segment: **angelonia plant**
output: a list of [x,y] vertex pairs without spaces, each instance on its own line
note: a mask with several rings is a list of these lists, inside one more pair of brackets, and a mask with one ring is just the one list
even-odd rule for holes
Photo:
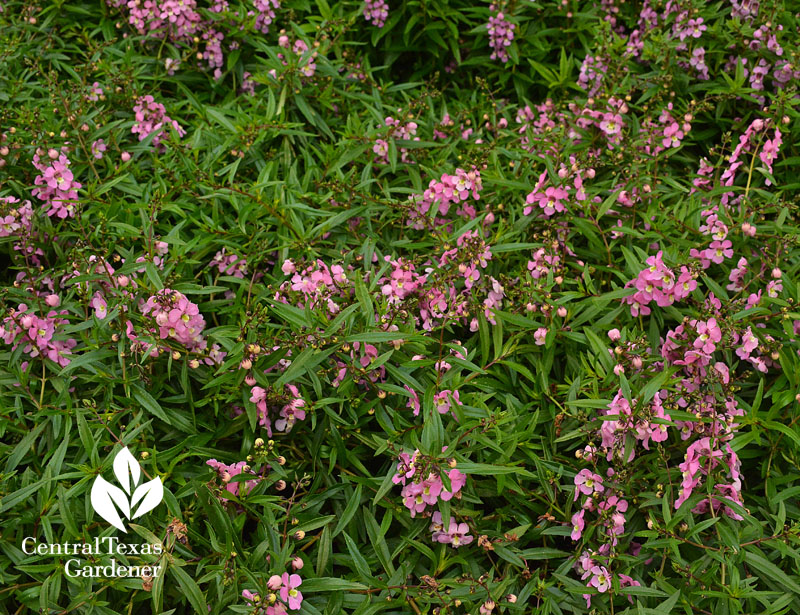
[[[788,2],[665,0],[521,1],[70,0],[54,3],[9,0],[0,8],[0,613],[323,615],[597,614],[780,615],[800,612],[800,254],[798,222],[800,7]],[[118,531],[92,509],[90,488],[124,446],[147,477],[164,485],[163,501]],[[91,545],[112,535],[125,544],[144,541],[159,548],[127,552],[125,564],[145,570],[132,576],[75,576],[64,558],[24,544]],[[77,549],[78,564],[103,567],[110,555]]]

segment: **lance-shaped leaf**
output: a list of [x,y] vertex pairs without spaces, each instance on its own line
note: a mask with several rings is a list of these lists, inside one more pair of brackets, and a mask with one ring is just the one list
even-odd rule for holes
[[144,483],[137,488],[133,494],[131,500],[131,509],[133,510],[141,498],[141,503],[130,518],[135,519],[156,507],[161,501],[163,497],[163,485],[159,476],[149,481]]
[[127,497],[121,489],[111,484],[101,476],[98,476],[93,484],[90,497],[91,504],[97,514],[118,529],[126,532],[124,524],[117,510],[116,506],[121,510],[125,517],[130,518],[130,511]]
[[126,446],[115,457],[113,463],[113,468],[116,478],[127,494],[131,494],[131,489],[136,487],[139,482],[141,475],[141,469],[139,464]]

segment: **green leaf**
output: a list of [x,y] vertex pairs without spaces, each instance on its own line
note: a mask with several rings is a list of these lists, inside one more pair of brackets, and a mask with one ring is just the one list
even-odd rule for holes
[[312,595],[317,592],[348,591],[363,591],[369,589],[367,585],[343,579],[330,577],[321,577],[317,578],[304,579],[300,589],[310,595]]
[[745,561],[760,574],[765,581],[771,584],[775,583],[794,593],[795,596],[800,596],[800,584],[759,553],[749,550],[745,550],[744,555]]
[[143,407],[158,418],[168,424],[172,424],[167,415],[156,400],[145,390],[134,384],[131,387],[134,399]]
[[169,569],[171,573],[175,576],[182,591],[183,595],[185,595],[196,612],[201,615],[208,615],[208,607],[204,596],[199,587],[196,583],[183,568],[177,565],[173,565]]
[[362,578],[368,582],[372,583],[374,582],[367,562],[359,550],[354,540],[346,533],[343,534],[349,552],[355,566],[355,569]]
[[342,532],[353,518],[360,504],[362,488],[361,483],[355,488],[355,493],[351,496],[347,505],[333,533],[334,538]]

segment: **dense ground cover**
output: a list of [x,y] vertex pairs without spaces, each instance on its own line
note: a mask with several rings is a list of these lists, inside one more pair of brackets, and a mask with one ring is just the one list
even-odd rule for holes
[[[269,0],[90,0],[0,5],[0,613],[355,613],[687,613],[796,613],[800,607],[800,429],[800,344],[797,151],[800,4],[764,1],[528,2]],[[122,490],[111,518],[99,514],[93,486],[116,475],[129,495],[128,479],[163,483],[163,501],[144,499],[134,520]],[[150,553],[31,553],[31,544],[93,545],[110,538],[155,545]],[[76,576],[74,570],[110,564],[140,567],[131,575]]]

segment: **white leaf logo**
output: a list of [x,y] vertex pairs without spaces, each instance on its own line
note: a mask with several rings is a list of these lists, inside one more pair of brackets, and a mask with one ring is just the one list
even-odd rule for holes
[[102,518],[121,531],[127,532],[120,511],[126,519],[135,519],[155,508],[162,501],[164,491],[160,476],[139,485],[142,472],[139,464],[126,446],[115,457],[113,463],[114,474],[122,489],[113,485],[100,476],[96,478],[91,490],[90,501],[93,508]]

